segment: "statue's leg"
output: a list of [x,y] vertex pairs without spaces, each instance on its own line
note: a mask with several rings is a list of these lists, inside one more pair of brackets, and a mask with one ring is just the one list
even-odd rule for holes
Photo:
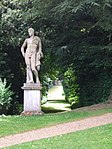
[[28,65],[27,68],[27,83],[34,83],[33,79],[33,75],[30,67]]
[[27,60],[27,75],[26,82],[29,83],[34,83],[33,78],[33,74],[31,68],[31,59],[29,57]]
[[38,70],[36,68],[36,58],[34,53],[31,58],[31,68],[36,78],[36,83],[40,83],[39,79]]
[[28,67],[27,65],[26,72],[26,83],[30,82],[29,81],[28,69]]
[[[39,77],[39,73],[36,78],[36,82],[38,83],[39,82],[40,84]],[[40,69],[40,65],[36,66],[37,70],[36,68],[37,73],[38,73]]]
[[32,70],[36,78],[36,83],[40,83],[39,79],[38,72],[35,67],[32,67]]

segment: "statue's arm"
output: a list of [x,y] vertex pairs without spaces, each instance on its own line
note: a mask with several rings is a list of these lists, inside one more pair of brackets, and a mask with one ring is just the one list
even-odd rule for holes
[[24,53],[25,48],[27,45],[27,39],[26,39],[23,44],[21,48],[21,51],[24,58],[25,56],[25,51]]

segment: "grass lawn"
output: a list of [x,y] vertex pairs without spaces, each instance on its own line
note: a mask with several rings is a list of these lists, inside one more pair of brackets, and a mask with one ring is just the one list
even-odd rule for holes
[[67,122],[81,119],[93,116],[105,114],[104,113],[112,112],[112,108],[106,108],[106,109],[91,111],[74,111],[62,113],[54,114],[47,114],[40,116],[8,116],[0,116],[0,137],[6,136],[7,135],[14,134],[31,130],[36,129],[43,128],[41,127],[46,127],[57,124]]
[[71,106],[65,99],[64,93],[62,85],[58,85],[60,86],[54,86],[49,89],[47,99],[47,103],[46,101],[44,105],[43,103],[41,107],[42,109],[45,113],[56,112],[69,111],[71,110]]
[[64,100],[65,100],[65,97],[62,85],[58,86],[54,86],[49,89],[48,94],[48,100],[61,100],[59,99]]
[[54,148],[63,149],[112,149],[112,124],[107,124],[109,125],[106,125],[89,129],[72,133],[59,136],[49,138],[40,140],[27,143],[14,146],[8,147],[8,149],[56,149]]
[[71,106],[67,101],[63,100],[51,100],[49,101],[48,101],[44,104],[41,106],[43,112],[48,113],[53,112],[51,113],[56,112],[60,112],[67,111],[71,111]]

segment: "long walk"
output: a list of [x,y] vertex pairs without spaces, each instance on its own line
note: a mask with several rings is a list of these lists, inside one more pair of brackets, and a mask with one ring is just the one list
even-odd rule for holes
[[19,144],[27,142],[31,142],[32,141],[41,139],[51,137],[60,135],[65,134],[72,132],[79,131],[79,130],[83,130],[94,127],[103,125],[107,124],[112,123],[112,113],[109,113],[101,116],[97,116],[89,118],[84,119],[79,121],[70,122],[62,124],[57,124],[59,125],[49,127],[36,130],[34,130],[18,134],[8,136],[1,138],[0,139],[0,148],[7,147],[13,145]]

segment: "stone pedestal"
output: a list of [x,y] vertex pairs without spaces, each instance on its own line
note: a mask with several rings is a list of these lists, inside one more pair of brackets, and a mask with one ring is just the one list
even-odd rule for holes
[[23,115],[38,115],[43,113],[41,110],[41,91],[42,87],[41,84],[33,83],[24,83],[24,86],[22,88],[24,91],[24,111],[20,114]]

